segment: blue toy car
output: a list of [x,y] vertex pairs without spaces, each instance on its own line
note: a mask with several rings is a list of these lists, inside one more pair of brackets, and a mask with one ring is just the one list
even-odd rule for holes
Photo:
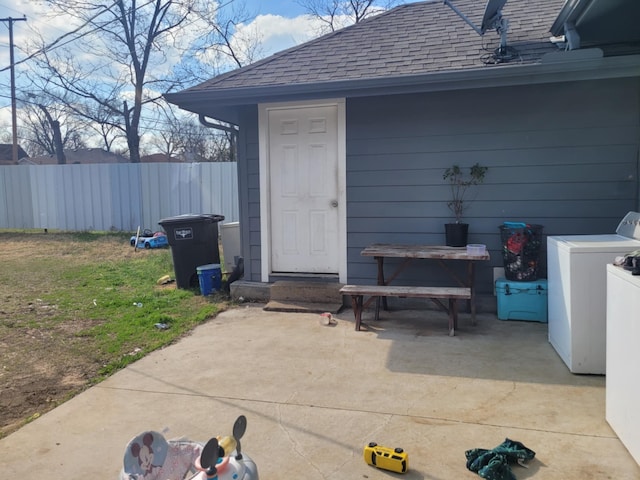
[[[138,239],[137,248],[143,248],[147,249],[168,247],[169,246],[166,234],[163,232],[157,232],[151,235],[147,234],[151,232],[144,232],[144,235],[141,235]],[[130,245],[135,247],[136,243],[136,237],[135,235],[130,238]]]

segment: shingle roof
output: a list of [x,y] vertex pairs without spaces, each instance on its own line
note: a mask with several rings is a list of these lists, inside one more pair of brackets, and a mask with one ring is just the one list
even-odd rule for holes
[[[499,45],[499,37],[495,31],[489,31],[481,37],[441,0],[434,0],[403,5],[354,25],[284,51],[242,68],[223,74],[184,91],[193,93],[213,90],[286,85],[299,85],[351,80],[407,76],[440,72],[482,68],[489,53]],[[549,30],[565,0],[510,0],[502,12],[509,22],[508,45],[516,49],[519,55],[508,64],[525,64],[538,62],[543,54],[558,50],[549,40]],[[452,0],[453,4],[477,25],[481,23],[485,0]]]
[[[13,144],[0,144],[0,165],[8,165],[13,164]],[[24,158],[28,158],[29,156],[19,144],[18,146],[18,159]]]
[[[108,152],[98,148],[88,148],[90,149],[64,150],[66,164],[91,164],[114,163],[130,163],[130,160],[122,155],[111,152]],[[59,163],[56,155],[42,155],[33,157],[21,163],[35,165],[50,165]]]

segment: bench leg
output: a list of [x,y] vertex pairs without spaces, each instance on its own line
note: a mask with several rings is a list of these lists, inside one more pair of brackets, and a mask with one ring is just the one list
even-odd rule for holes
[[363,295],[351,295],[352,304],[352,308],[354,312],[355,320],[355,330],[360,332],[361,319],[363,308]]
[[455,336],[455,330],[458,325],[458,318],[457,303],[455,299],[450,298],[448,304],[449,302],[449,336]]

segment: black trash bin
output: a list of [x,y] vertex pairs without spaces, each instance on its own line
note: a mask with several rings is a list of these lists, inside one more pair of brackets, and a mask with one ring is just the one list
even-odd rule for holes
[[159,223],[167,234],[168,242],[171,248],[177,287],[185,289],[198,286],[197,266],[220,263],[220,258],[218,240],[218,222],[223,221],[225,217],[221,215],[205,214],[186,214],[162,219]]

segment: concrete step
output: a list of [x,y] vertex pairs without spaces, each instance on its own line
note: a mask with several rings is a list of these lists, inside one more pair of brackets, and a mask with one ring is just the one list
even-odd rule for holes
[[343,285],[339,283],[318,282],[306,281],[289,281],[277,281],[271,285],[270,292],[270,299],[280,301],[322,302],[342,301],[342,296],[339,292]]
[[343,302],[343,298],[339,291],[343,285],[339,283],[313,282],[298,281],[278,281],[271,285],[270,290],[270,300],[265,307],[265,310],[276,311],[282,311],[318,313],[327,312],[338,313],[342,307]]

